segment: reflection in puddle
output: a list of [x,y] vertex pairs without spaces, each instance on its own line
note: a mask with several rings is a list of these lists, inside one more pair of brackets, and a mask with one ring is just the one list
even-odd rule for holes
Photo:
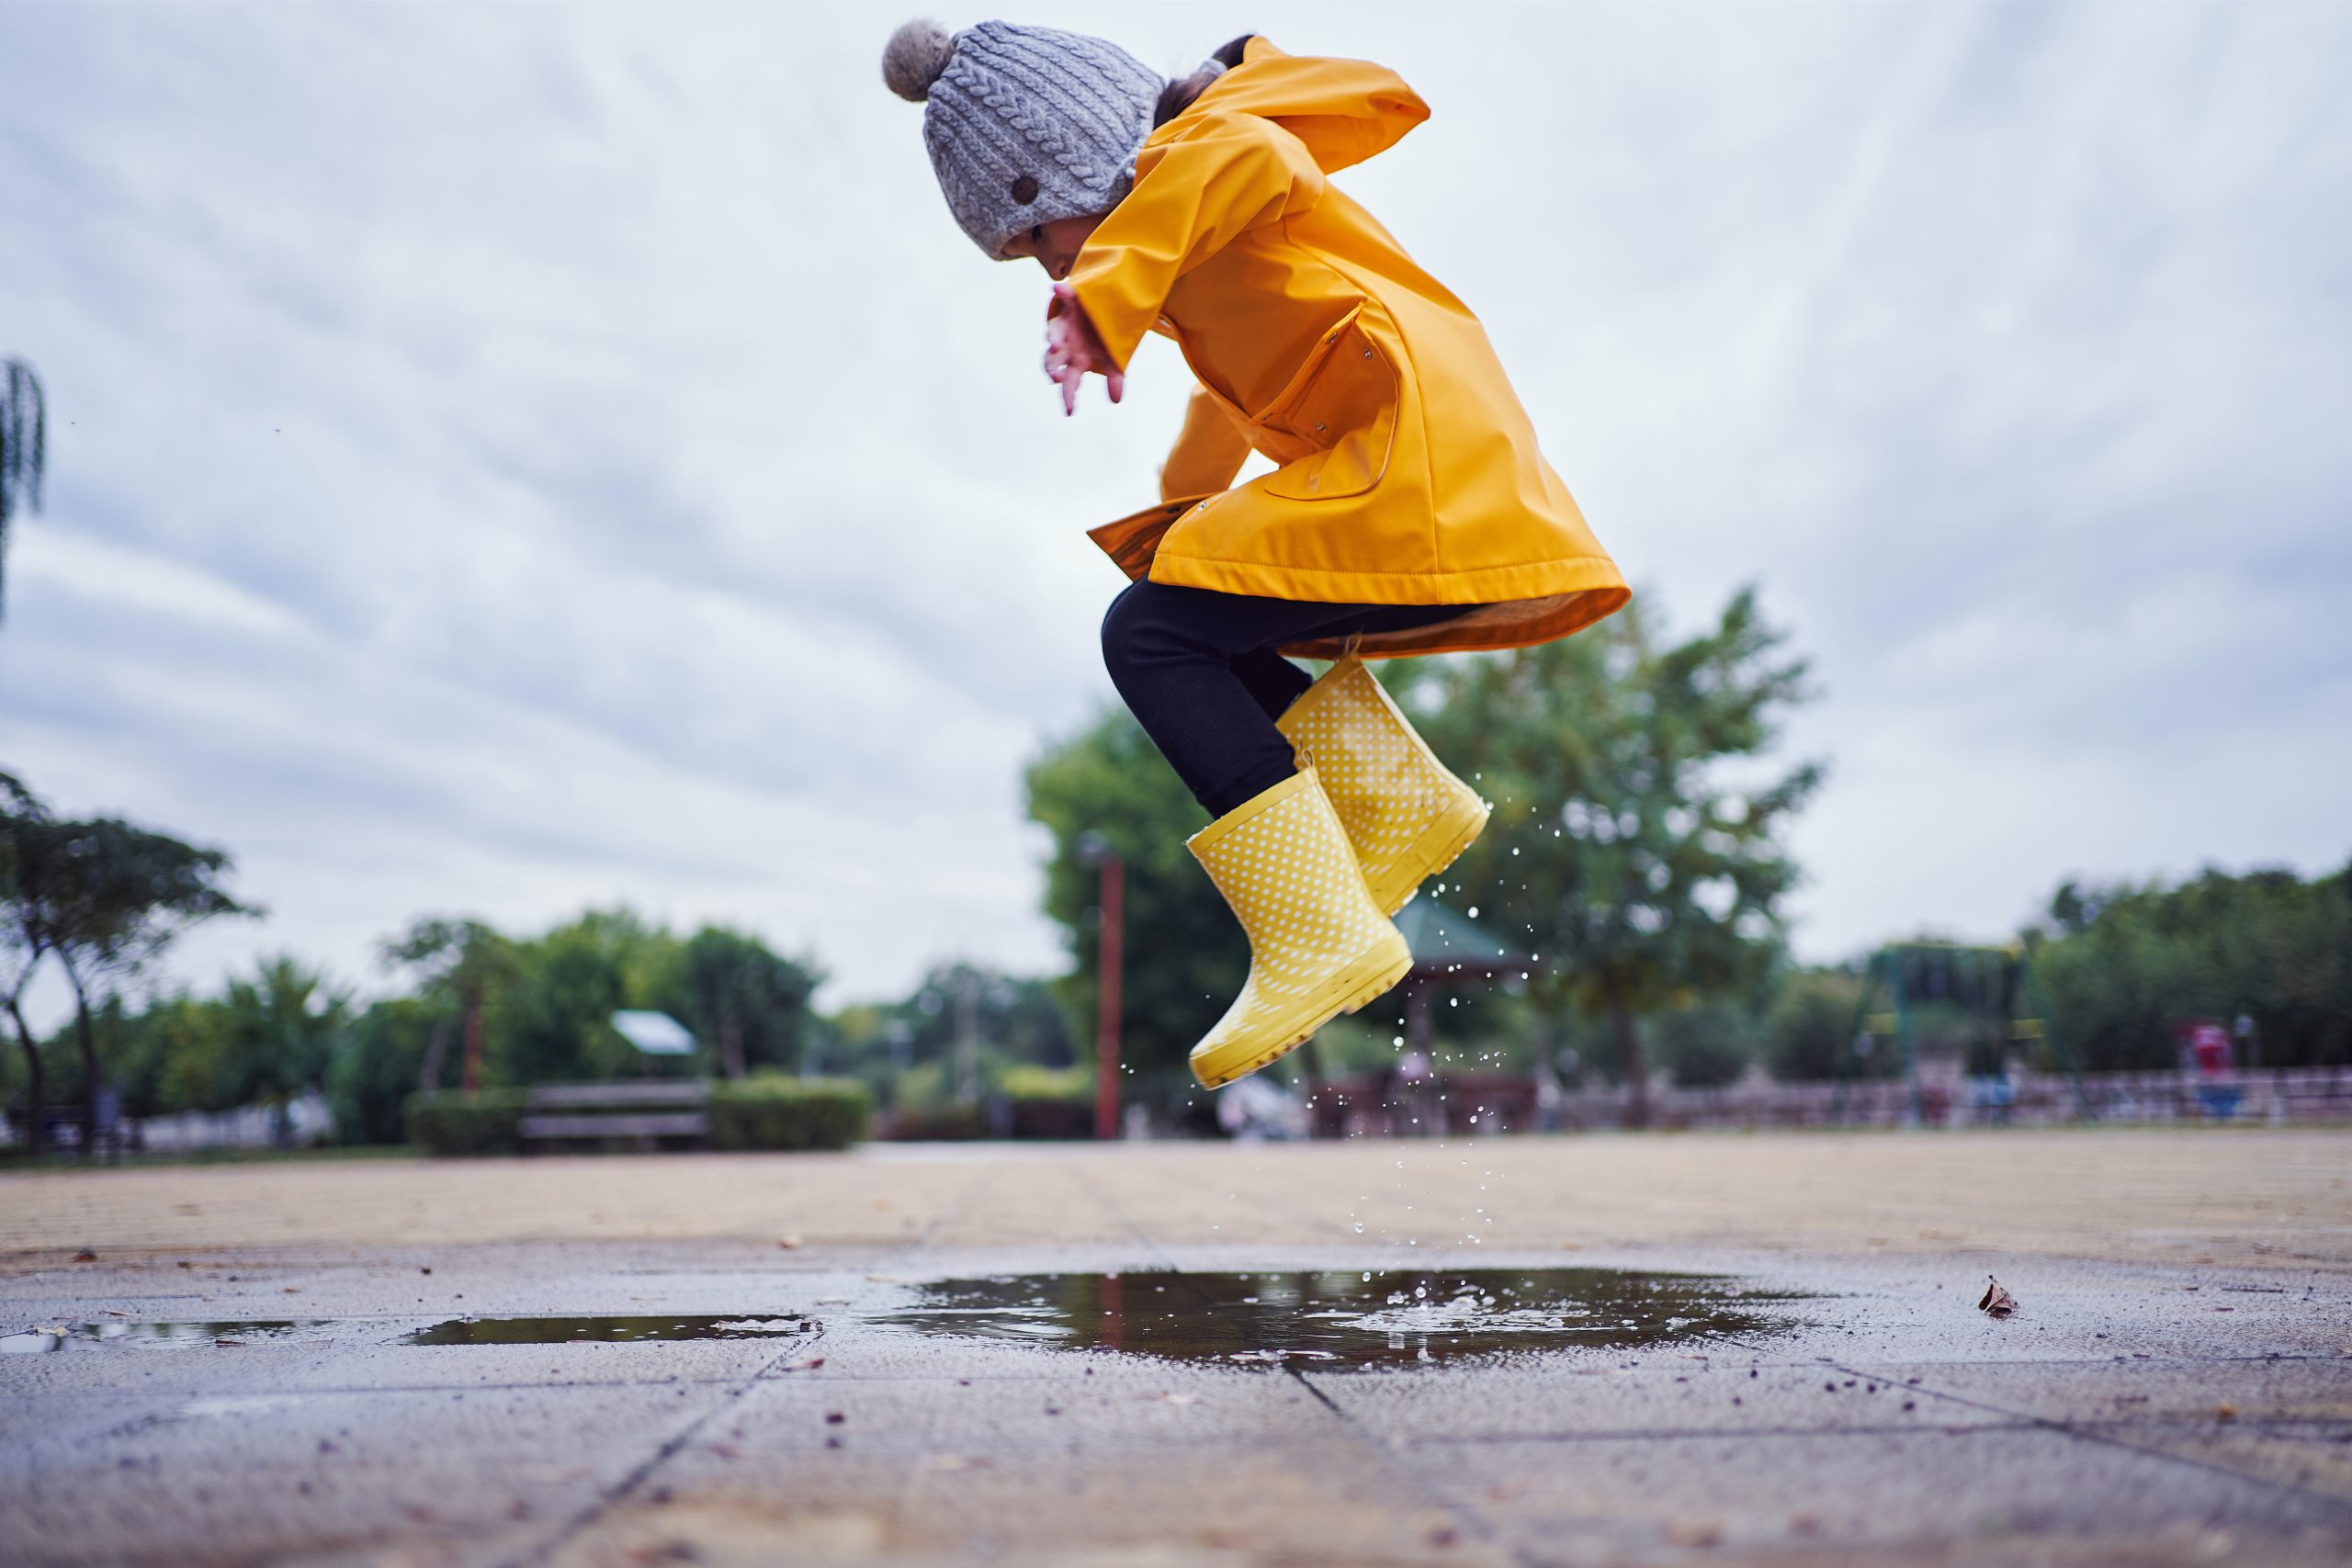
[[812,1326],[801,1318],[767,1316],[645,1316],[568,1317],[529,1316],[465,1318],[441,1323],[402,1337],[399,1343],[423,1345],[530,1344],[663,1340],[718,1340],[754,1338],[800,1333]]
[[1570,1269],[1208,1273],[1046,1274],[951,1280],[921,1285],[916,1304],[877,1316],[926,1333],[1016,1339],[1068,1347],[1094,1347],[1192,1360],[1305,1362],[1358,1365],[1419,1362],[1571,1347],[1623,1348],[1785,1330],[1795,1324],[1751,1309],[1797,1297],[1749,1290],[1715,1277]]
[[0,1353],[48,1353],[85,1345],[125,1345],[145,1348],[183,1348],[202,1346],[232,1346],[308,1337],[322,1337],[336,1325],[330,1320],[291,1320],[226,1322],[151,1322],[124,1320],[48,1325],[0,1337]]

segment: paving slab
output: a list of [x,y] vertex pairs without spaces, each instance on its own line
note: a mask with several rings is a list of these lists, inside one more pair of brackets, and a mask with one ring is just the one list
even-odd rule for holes
[[1441,1495],[1477,1513],[1536,1562],[1614,1562],[1669,1549],[1890,1548],[1909,1543],[2024,1538],[2077,1540],[2209,1529],[2290,1547],[2305,1537],[2352,1539],[2352,1515],[2341,1502],[2231,1472],[2047,1428],[1991,1427],[1926,1432],[1736,1434],[1532,1442],[1514,1439],[1410,1446],[1411,1461]]
[[1894,1378],[1853,1376],[1826,1364],[1758,1365],[1728,1346],[1702,1359],[1646,1360],[1641,1366],[1578,1365],[1564,1356],[1539,1369],[1514,1363],[1341,1376],[1302,1371],[1303,1380],[1382,1440],[1430,1442],[1603,1438],[1627,1435],[1926,1430],[2030,1423],[2014,1414],[1936,1395]]
[[1270,1145],[885,1145],[847,1155],[701,1156],[368,1162],[19,1173],[0,1177],[0,1258],[65,1259],[81,1248],[176,1251],[557,1241],[801,1240],[813,1247],[1079,1247],[1345,1244],[1530,1248],[1679,1247],[1817,1253],[1927,1253],[1951,1258],[2041,1256],[2267,1269],[2298,1262],[2352,1263],[2352,1133],[2253,1128],[1601,1135]]
[[[2352,1136],[2290,1135],[1523,1140],[1303,1149],[1052,1149],[800,1158],[555,1160],[0,1177],[0,1335],[46,1325],[316,1321],[290,1337],[204,1331],[182,1344],[80,1343],[0,1359],[0,1557],[32,1563],[542,1565],[662,1562],[1380,1563],[2341,1563],[2352,1553]],[[1396,1329],[1373,1365],[1265,1359],[1263,1294],[1314,1318],[1324,1283],[1424,1277],[1564,1268],[1624,1272],[1679,1301],[1662,1274],[1720,1275],[1738,1295],[1731,1315],[1568,1318],[1544,1348],[1456,1359],[1444,1328]],[[790,1332],[741,1339],[570,1341],[564,1319],[783,1319]],[[941,1310],[944,1286],[1061,1273],[1069,1283],[1027,1307]],[[511,1318],[548,1343],[408,1344],[415,1330],[460,1319]],[[2017,1292],[2018,1314],[1995,1322],[1973,1305],[1988,1273]]]
[[460,1540],[468,1562],[506,1561],[546,1524],[588,1509],[641,1463],[647,1448],[707,1415],[718,1394],[687,1388],[506,1389],[492,1391],[214,1397],[158,1402],[96,1430],[67,1428],[19,1449],[6,1470],[7,1496],[0,1518],[13,1561],[63,1563],[130,1561],[233,1562],[290,1557],[325,1548],[415,1539]]
[[[624,1563],[650,1529],[689,1547],[695,1558],[731,1559],[709,1547],[691,1523],[660,1517],[673,1506],[789,1520],[818,1518],[855,1540],[857,1562],[1125,1562],[1136,1559],[1238,1563],[1508,1562],[1508,1547],[1482,1537],[1455,1511],[1427,1494],[1387,1455],[1336,1431],[1321,1440],[1165,1447],[1065,1454],[869,1454],[854,1448],[807,1455],[798,1464],[762,1466],[710,1451],[687,1452],[655,1491],[616,1509],[569,1542],[555,1561],[581,1564]],[[756,1548],[733,1561],[758,1561]]]

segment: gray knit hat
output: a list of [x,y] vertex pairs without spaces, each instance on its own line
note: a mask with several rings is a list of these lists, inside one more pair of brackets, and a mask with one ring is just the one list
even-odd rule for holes
[[936,21],[916,20],[900,27],[885,48],[882,71],[888,86],[909,101],[927,101],[923,125],[926,148],[952,214],[969,237],[993,259],[1004,259],[1004,245],[1036,224],[1108,210],[1128,193],[1137,152],[1148,131],[1162,79],[1114,44],[1087,35],[989,20],[953,36]]

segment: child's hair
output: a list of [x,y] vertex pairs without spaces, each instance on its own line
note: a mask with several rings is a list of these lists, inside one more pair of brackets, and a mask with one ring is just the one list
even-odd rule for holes
[[1155,130],[1188,109],[1203,92],[1228,69],[1241,64],[1245,47],[1254,35],[1242,35],[1216,50],[1198,70],[1184,78],[1170,80],[1160,92],[1153,111],[1152,125]]

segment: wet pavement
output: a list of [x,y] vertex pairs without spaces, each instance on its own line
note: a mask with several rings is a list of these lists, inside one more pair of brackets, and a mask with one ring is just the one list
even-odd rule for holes
[[1676,1271],[1477,1258],[1476,1269],[1396,1269],[1392,1257],[1326,1255],[1306,1269],[1207,1253],[1011,1273],[1013,1258],[886,1253],[826,1264],[771,1248],[700,1244],[469,1248],[302,1259],[252,1255],[41,1270],[6,1282],[17,1353],[0,1358],[0,1535],[11,1562],[554,1563],[1012,1561],[1586,1562],[1955,1553],[1971,1561],[2341,1562],[2352,1548],[2352,1285],[2333,1270],[2196,1279],[2176,1269],[2036,1264],[2007,1280],[2025,1305],[2005,1323],[1975,1312],[1976,1270],[1922,1260],[1690,1258]]
[[[942,1246],[943,1224],[900,1241],[828,1245],[773,1236],[281,1246],[16,1255],[0,1270],[0,1557],[11,1563],[629,1564],[664,1562],[1046,1563],[2342,1562],[2352,1559],[2352,1269],[2333,1258],[2205,1263],[1916,1250],[1668,1246],[1430,1249],[1402,1239],[1222,1246],[1162,1242],[1154,1211],[1133,1203],[1125,1241]],[[1974,1308],[1990,1270],[2022,1303],[2005,1322]],[[2338,1216],[2315,1209],[2294,1223],[2316,1235]]]
[[1792,1299],[1717,1278],[1617,1269],[1466,1267],[1452,1269],[1071,1271],[922,1281],[912,1305],[874,1314],[874,1320],[946,1337],[1001,1338],[1194,1361],[1301,1362],[1332,1369],[1487,1359],[1576,1346],[1623,1349],[1651,1348],[1682,1341],[1771,1334],[1777,1325],[1742,1304]]

